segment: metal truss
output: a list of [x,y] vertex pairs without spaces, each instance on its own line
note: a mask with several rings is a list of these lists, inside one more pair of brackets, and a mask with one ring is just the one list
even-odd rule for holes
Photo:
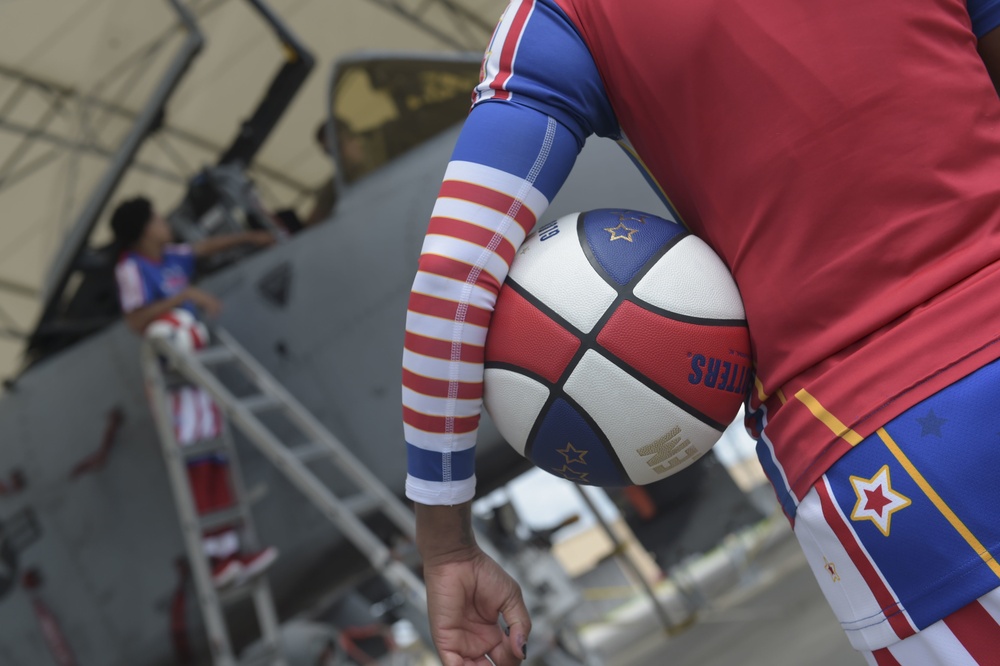
[[[114,142],[102,136],[113,121],[127,125],[134,123],[136,113],[117,104],[83,95],[76,90],[0,65],[0,91],[10,85],[12,91],[0,104],[0,133],[12,134],[20,137],[18,144],[0,164],[0,193],[71,152],[108,159],[115,154]],[[150,160],[136,159],[131,168],[173,183],[185,184],[196,168],[181,155],[200,154],[207,159],[216,157],[224,147],[175,127],[163,124],[150,139],[168,159],[169,167]],[[279,171],[256,165],[253,170],[255,176],[283,185],[302,195],[312,193],[309,187]],[[48,106],[33,123],[18,117],[19,107],[32,96],[36,103],[40,97]],[[83,135],[59,131],[53,127],[58,117],[74,123],[78,119],[87,118]],[[40,145],[47,146],[47,150],[29,160],[24,159]]]
[[[16,146],[0,159],[0,197],[10,188],[62,159],[67,166],[59,216],[63,220],[72,219],[77,204],[75,188],[82,156],[95,157],[109,163],[115,157],[122,139],[121,130],[135,124],[139,112],[128,108],[121,102],[132,88],[158,65],[165,47],[184,30],[179,23],[167,26],[132,53],[127,54],[85,93],[68,86],[45,80],[27,72],[0,65],[0,135],[15,136]],[[199,168],[218,159],[224,147],[171,125],[161,117],[148,137],[147,146],[128,168],[183,188]],[[291,205],[312,197],[313,188],[281,171],[254,163],[248,173],[264,192],[278,186],[291,193]],[[200,20],[231,0],[190,0],[190,11]],[[10,292],[6,285],[0,283],[0,292]]]
[[[135,126],[141,111],[130,109],[122,102],[137,83],[162,68],[162,56],[185,30],[181,23],[169,24],[133,52],[127,54],[85,93],[69,85],[53,82],[17,68],[0,65],[0,138],[13,147],[0,155],[0,203],[11,188],[60,162],[65,167],[57,216],[60,221],[71,220],[79,204],[76,185],[84,167],[83,158],[96,158],[108,165],[118,159],[123,130]],[[144,148],[127,167],[182,188],[202,166],[216,161],[225,147],[168,124],[162,112],[149,126]],[[279,171],[255,163],[247,172],[262,191],[285,190],[282,199],[294,205],[313,196],[313,188]],[[43,294],[34,286],[0,278],[0,338],[26,338],[26,328],[4,307],[10,299],[38,300]],[[35,225],[4,241],[0,249],[0,257],[7,256],[49,225]],[[200,19],[231,0],[188,0],[187,10]],[[64,222],[56,226],[65,232]],[[169,0],[176,4],[186,0]]]
[[[486,46],[491,36],[503,4],[494,0],[367,0],[402,17],[415,27],[429,34],[450,47],[462,51],[482,51]],[[484,6],[491,9],[496,8],[496,16],[489,20],[484,16],[486,12]]]
[[[12,138],[13,149],[0,156],[0,202],[5,192],[63,159],[66,169],[59,208],[62,221],[71,219],[78,204],[76,189],[84,157],[99,159],[110,164],[119,148],[122,128],[133,126],[139,114],[122,103],[132,88],[161,64],[164,50],[183,30],[181,24],[169,25],[134,52],[127,54],[85,93],[69,85],[49,81],[21,69],[0,65],[0,138]],[[503,0],[366,0],[398,16],[446,46],[459,51],[482,51],[492,34],[495,19],[504,4]],[[174,126],[161,117],[148,137],[145,148],[128,167],[176,186],[185,186],[198,168],[215,160],[225,147]],[[254,163],[248,173],[264,192],[276,188],[292,193],[291,205],[312,197],[313,187],[287,176],[284,172]],[[34,299],[40,294],[32,287],[0,279],[0,296]],[[188,0],[190,11],[201,19],[230,0]],[[0,309],[0,336],[22,335],[6,311]],[[18,246],[26,239],[19,237],[10,240]],[[0,254],[11,248],[0,247]],[[38,232],[37,226],[28,235]]]

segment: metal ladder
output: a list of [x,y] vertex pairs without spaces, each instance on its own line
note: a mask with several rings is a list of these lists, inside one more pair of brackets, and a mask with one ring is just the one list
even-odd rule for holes
[[[251,549],[258,545],[250,508],[252,498],[244,486],[229,425],[225,424],[218,438],[181,446],[175,435],[170,389],[175,387],[178,378],[173,363],[188,354],[172,347],[167,340],[151,339],[143,343],[142,360],[143,371],[172,491],[181,526],[183,539],[214,666],[234,666],[238,664],[226,622],[225,606],[252,596],[259,629],[268,657],[267,666],[286,666],[279,647],[279,628],[276,610],[267,577],[261,574],[242,585],[222,590],[215,587],[202,542],[203,533],[214,528],[239,523],[242,543]],[[223,454],[227,460],[230,485],[234,500],[233,506],[200,516],[194,502],[187,472],[187,461],[211,453]]]
[[[374,569],[402,596],[411,612],[426,624],[426,591],[423,583],[411,569],[393,557],[390,547],[358,517],[379,510],[406,537],[415,542],[416,530],[414,513],[361,462],[224,329],[218,327],[213,330],[214,346],[192,353],[181,351],[163,340],[150,339],[144,344],[143,367],[158,405],[162,411],[157,418],[161,439],[174,437],[160,357],[164,357],[172,370],[194,385],[208,391],[232,425],[240,430],[259,451],[300,490],[367,559]],[[181,513],[189,553],[201,552],[201,529],[188,488],[180,447],[164,445],[174,460],[171,476]],[[192,562],[196,582],[203,577],[199,590],[207,586],[208,593],[198,595],[214,651],[217,637],[226,634],[219,596],[214,591],[204,557],[193,557],[202,567],[200,574]],[[310,463],[323,459],[331,461],[359,489],[349,497],[340,497],[309,468]],[[253,592],[264,640],[277,648],[277,625],[272,603],[264,608],[271,595],[263,578]],[[281,412],[308,443],[288,447],[259,417],[268,412]],[[215,372],[225,366],[234,367],[258,392],[248,397],[237,397]],[[228,666],[234,662],[216,657],[216,666]],[[236,462],[235,451],[230,451],[231,464]],[[241,506],[250,518],[245,500]],[[227,638],[218,644],[228,646]]]

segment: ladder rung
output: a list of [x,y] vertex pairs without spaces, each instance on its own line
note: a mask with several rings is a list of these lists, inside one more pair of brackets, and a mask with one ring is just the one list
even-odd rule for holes
[[266,584],[267,577],[258,575],[253,578],[235,586],[223,589],[218,591],[218,599],[221,604],[226,605],[235,603],[251,597],[258,586]]
[[222,438],[200,441],[190,445],[182,445],[181,447],[183,452],[184,458],[190,460],[194,458],[200,457],[212,454],[221,454],[226,453],[228,447]]
[[268,486],[264,483],[258,483],[246,491],[245,496],[245,502],[248,506],[252,506],[264,498],[268,493]]
[[203,530],[208,531],[221,527],[245,521],[246,517],[246,509],[238,503],[230,507],[205,514],[199,516],[199,524]]
[[289,449],[302,463],[308,464],[317,460],[330,457],[333,455],[329,448],[321,443],[314,442],[297,446]]
[[356,515],[363,516],[382,506],[382,501],[374,495],[364,492],[359,492],[343,499],[345,506]]
[[[423,585],[406,564],[393,560],[384,539],[370,528],[364,519],[376,512],[383,512],[406,533],[412,533],[412,517],[406,514],[406,508],[377,477],[362,482],[364,465],[313,417],[302,413],[306,409],[293,397],[285,393],[280,382],[256,363],[252,356],[220,329],[217,336],[220,343],[197,353],[194,358],[201,363],[177,364],[189,381],[203,388],[214,396],[225,414],[263,454],[277,464],[279,470],[313,502],[395,587],[421,610],[419,602],[424,596]],[[255,493],[238,489],[240,501],[236,505],[202,516],[190,516],[190,502],[182,502],[182,524],[190,557],[204,556],[197,532],[241,523],[252,532],[253,511],[251,498]],[[273,612],[267,613],[270,594],[266,576],[259,576],[228,589],[203,591],[198,595],[204,617],[216,618],[212,622],[225,624],[225,619],[219,620],[220,606],[255,598],[260,621],[274,625]],[[293,464],[289,453],[301,463],[327,459],[360,489],[357,493],[339,497],[303,464]],[[278,409],[303,435],[304,444],[292,447],[285,444],[263,424],[248,415]],[[227,364],[240,365],[258,393],[236,397],[209,366]],[[206,442],[184,449],[189,456],[222,453],[229,454],[236,466],[237,451],[228,435],[220,442]],[[159,393],[162,397],[162,375],[167,371],[148,350],[144,367],[159,378]],[[178,469],[176,456],[168,457],[175,493],[183,484],[183,470]],[[277,629],[269,629],[272,638]]]
[[248,514],[251,507],[265,497],[269,491],[267,485],[262,483],[256,485],[245,492],[242,504],[237,500],[234,505],[221,510],[198,516],[199,525],[202,530],[210,530],[239,522],[247,523],[250,518]]
[[253,413],[260,412],[278,408],[282,406],[282,402],[273,396],[266,394],[260,394],[240,399],[239,403]]
[[241,653],[240,666],[272,666],[277,663],[286,664],[285,660],[278,661],[282,656],[282,650],[276,645],[271,645],[255,643],[252,644],[253,652],[249,653],[245,650]]
[[236,358],[235,353],[230,349],[222,345],[219,345],[210,347],[198,352],[195,356],[203,365],[214,365],[228,362]]

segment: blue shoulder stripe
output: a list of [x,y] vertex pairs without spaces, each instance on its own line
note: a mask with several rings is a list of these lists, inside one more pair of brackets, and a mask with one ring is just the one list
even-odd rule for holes
[[[538,110],[509,101],[476,105],[468,116],[451,159],[476,163],[491,167],[527,180],[551,202],[569,175],[581,147],[571,132],[563,125],[557,122],[550,123],[548,116]],[[537,174],[532,173],[541,158],[541,167]],[[501,134],[496,128],[503,128]]]

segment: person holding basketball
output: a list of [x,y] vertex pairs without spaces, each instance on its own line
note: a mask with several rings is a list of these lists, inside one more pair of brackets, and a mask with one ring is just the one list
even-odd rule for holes
[[481,404],[482,346],[496,294],[517,249],[566,178],[585,139],[592,133],[617,140],[660,189],[676,217],[721,256],[740,287],[752,341],[756,382],[747,399],[747,428],[757,438],[759,458],[823,591],[851,642],[871,664],[996,664],[993,647],[1000,646],[1000,523],[997,519],[1000,413],[1000,164],[1000,0],[949,0],[865,2],[769,0],[755,3],[623,2],[616,0],[512,0],[487,49],[474,105],[449,163],[427,233],[408,309],[403,378],[403,412],[409,464],[407,494],[415,502],[433,635],[444,665],[516,663],[524,658],[531,623],[516,583],[477,547],[469,523],[474,493],[474,446]]

